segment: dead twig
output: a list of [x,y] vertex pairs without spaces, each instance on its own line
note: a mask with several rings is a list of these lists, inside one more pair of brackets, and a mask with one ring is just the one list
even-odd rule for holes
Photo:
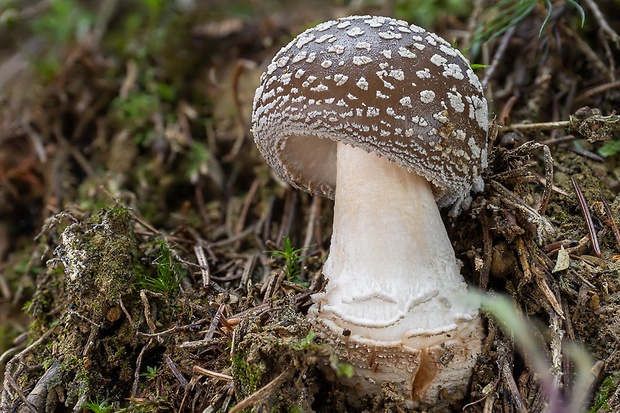
[[168,335],[180,329],[180,327],[176,326],[174,326],[170,328],[160,332],[152,333],[145,333],[138,331],[136,334],[143,337],[157,338],[162,337],[166,335]]
[[244,288],[248,288],[250,281],[250,277],[253,271],[257,258],[257,254],[251,254],[246,261],[241,276],[241,280],[240,285]]
[[[554,381],[554,385],[560,389],[562,385],[564,353],[563,355],[563,341],[565,332],[562,327],[564,318],[556,312],[552,312],[550,315],[550,324],[549,329],[551,336],[550,342],[551,356],[551,364],[550,362],[551,371]],[[565,379],[569,379],[569,377],[565,377]]]
[[119,305],[126,317],[132,327],[135,327],[134,324],[133,320],[130,314],[126,308],[121,297],[119,297]]
[[513,375],[511,364],[512,364],[512,354],[510,354],[509,350],[503,346],[501,348],[502,355],[498,362],[501,376],[506,387],[509,392],[517,412],[522,413],[528,413],[527,408],[519,391]]
[[226,162],[230,162],[236,158],[248,136],[249,128],[245,119],[243,116],[244,113],[239,95],[239,81],[244,71],[248,70],[252,70],[256,68],[256,63],[250,60],[244,59],[239,59],[234,69],[232,77],[232,92],[234,101],[236,108],[237,120],[241,126],[241,130],[238,134],[237,138],[230,152],[221,159]]
[[[151,334],[156,334],[156,327],[152,319],[151,313],[150,304],[146,295],[146,290],[142,289],[140,292],[140,297],[143,304],[144,310],[145,319],[150,330]],[[158,343],[162,343],[163,339],[159,336],[157,336]]]
[[205,336],[204,340],[211,340],[213,337],[223,315],[223,313],[226,307],[225,303],[221,303],[215,315],[212,320]]
[[265,293],[263,297],[263,302],[268,302],[272,297],[281,284],[285,276],[285,271],[279,271],[271,275],[270,280],[266,283],[267,289],[266,287]]
[[[235,229],[235,234],[237,235],[242,233],[246,218],[250,207],[259,187],[260,183],[260,177],[254,178],[254,180],[250,188],[247,193],[243,203],[242,209],[237,222]],[[235,242],[234,249],[238,250],[240,246],[240,238]]]
[[290,227],[294,217],[296,210],[297,201],[298,197],[298,191],[293,188],[289,186],[287,189],[286,194],[285,202],[280,225],[280,229],[276,241],[275,241],[277,245],[281,245],[283,239],[286,235],[290,233]]
[[594,96],[616,88],[620,88],[620,81],[614,81],[616,82],[611,82],[600,85],[587,90],[580,95],[575,98],[575,104],[580,103],[585,101],[589,99]]
[[136,396],[138,388],[140,375],[141,365],[143,357],[146,351],[152,344],[152,340],[151,338],[141,350],[136,360],[136,366],[134,372],[134,381],[132,387],[132,399]]
[[50,390],[58,384],[62,372],[61,369],[61,364],[59,361],[55,361],[46,371],[43,375],[37,382],[35,386],[27,397],[29,403],[28,408],[34,406],[38,412],[46,410],[47,397]]
[[531,272],[535,277],[536,283],[542,293],[550,304],[554,311],[564,320],[564,312],[555,295],[548,285],[546,278],[547,274],[538,265],[534,264],[530,266]]
[[206,288],[210,285],[210,269],[205,254],[204,250],[198,242],[194,247],[194,251],[197,261],[199,265],[202,278],[203,287]]
[[547,207],[550,200],[553,184],[553,159],[549,147],[545,145],[542,145],[545,161],[545,181],[543,193],[541,202],[538,208],[538,212],[542,215],[544,215]]
[[590,46],[590,45],[574,32],[562,24],[559,24],[560,29],[564,35],[566,35],[572,43],[600,73],[609,81],[615,81],[613,73],[609,68],[609,65],[603,62],[595,51]]
[[47,339],[50,334],[55,330],[56,326],[57,325],[54,325],[35,341],[22,350],[17,354],[13,360],[19,359],[21,360],[25,355],[29,353],[40,344]]
[[493,241],[490,234],[490,224],[489,220],[486,215],[482,215],[481,220],[482,224],[483,242],[483,263],[480,274],[480,287],[483,291],[487,289],[490,274],[490,270],[492,261],[493,245]]
[[[320,214],[321,212],[322,198],[318,196],[313,196],[308,221],[306,228],[305,236],[303,244],[303,248],[309,248],[312,244],[312,238],[316,235],[317,244],[320,245],[321,238],[320,234],[316,234],[320,228],[319,221]],[[300,265],[301,270],[300,274],[300,278],[304,279],[306,270],[305,265],[307,258],[304,254],[301,260]]]
[[257,225],[253,223],[240,233],[233,235],[228,238],[215,242],[209,244],[210,248],[226,246],[239,240],[255,232]]
[[8,372],[5,372],[4,378],[5,380],[5,390],[7,385],[13,388],[13,389],[17,394],[19,398],[23,403],[25,407],[33,413],[38,413],[37,406],[33,405],[27,398],[13,378]]
[[164,360],[166,364],[182,387],[186,388],[189,384],[189,383],[178,369],[175,364],[172,360],[169,355],[165,354],[164,356]]
[[493,403],[494,399],[494,393],[500,380],[499,376],[493,383],[490,383],[486,386],[484,388],[482,392],[484,396],[480,398],[463,406],[462,411],[464,411],[468,408],[473,406],[485,400],[485,404],[483,412],[491,412],[491,410],[487,410],[487,405],[490,400],[491,408]]
[[532,279],[532,275],[529,262],[528,262],[526,250],[524,242],[522,237],[518,237],[515,241],[517,248],[517,254],[524,275],[523,279],[519,281],[518,290],[524,285],[529,283]]
[[514,131],[525,132],[531,132],[548,131],[556,129],[569,128],[570,126],[570,121],[556,121],[554,122],[528,123],[519,124],[515,124],[507,126],[501,126],[500,129],[501,133],[505,133]]
[[505,133],[513,131],[528,132],[535,132],[548,131],[558,129],[566,129],[572,132],[577,132],[590,141],[605,141],[613,138],[613,134],[620,129],[620,116],[616,115],[615,112],[605,116],[597,109],[593,109],[585,107],[576,111],[568,120],[551,122],[517,124],[501,127],[501,132]]
[[199,374],[217,379],[222,380],[228,381],[232,381],[233,377],[229,375],[217,372],[203,368],[199,366],[194,366],[193,368],[193,372],[197,374]]

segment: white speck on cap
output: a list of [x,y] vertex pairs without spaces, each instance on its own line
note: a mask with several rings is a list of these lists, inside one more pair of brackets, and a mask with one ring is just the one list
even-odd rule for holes
[[357,66],[365,65],[372,62],[373,60],[371,57],[367,56],[353,56],[352,61],[354,65],[359,65]]
[[424,68],[424,69],[416,71],[416,76],[421,79],[429,79],[431,76],[430,72],[428,68]]
[[341,45],[333,45],[328,48],[328,52],[332,52],[338,54],[343,54],[345,50],[345,47]]
[[341,20],[341,21],[337,26],[338,29],[343,29],[348,27],[351,26],[351,21],[349,21],[345,19],[346,20]]
[[361,77],[356,84],[360,89],[364,90],[368,90],[369,83],[368,82],[365,77]]
[[296,48],[301,48],[315,39],[315,35],[311,33],[307,33],[309,34],[305,36],[298,36],[297,40],[295,44]]
[[416,58],[416,54],[404,47],[399,47],[398,52],[399,55],[403,57],[411,59],[415,59]]
[[433,101],[435,97],[435,92],[431,90],[425,90],[420,92],[420,99],[422,103],[427,104],[433,102]]
[[334,35],[330,34],[326,34],[315,40],[316,43],[322,43],[326,41],[329,41],[330,39],[335,37]]
[[371,50],[371,46],[370,43],[366,42],[358,42],[355,47],[357,48],[355,49],[363,49],[369,51]]
[[255,93],[252,128],[258,148],[280,177],[309,192],[332,197],[335,185],[335,142],[340,141],[375,152],[424,177],[433,184],[438,202],[442,206],[454,204],[453,212],[470,201],[470,191],[482,189],[483,181],[480,174],[487,165],[487,145],[488,111],[480,82],[461,53],[440,37],[414,25],[387,17],[353,16],[323,23],[300,34],[277,54],[261,79],[261,85]]
[[438,54],[434,54],[431,58],[430,61],[434,64],[438,66],[444,66],[447,61],[448,60],[444,57]]
[[307,57],[307,53],[306,51],[302,51],[293,57],[293,63],[297,63],[303,60]]
[[340,74],[335,74],[333,79],[336,83],[337,86],[341,86],[345,84],[349,78],[349,77],[343,74],[339,73]]
[[358,26],[354,26],[353,28],[346,32],[347,35],[351,37],[358,37],[364,34],[364,31]]

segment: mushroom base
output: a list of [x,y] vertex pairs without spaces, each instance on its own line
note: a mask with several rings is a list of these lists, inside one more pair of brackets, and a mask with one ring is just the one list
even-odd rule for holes
[[313,330],[330,345],[334,353],[340,361],[351,364],[354,368],[354,374],[351,378],[339,377],[335,380],[349,388],[348,399],[353,405],[358,405],[364,397],[383,394],[384,383],[390,383],[411,407],[436,404],[439,399],[452,401],[460,400],[465,396],[472,371],[481,348],[481,341],[483,337],[483,331],[480,319],[476,318],[468,323],[452,334],[426,338],[437,343],[426,348],[414,348],[401,343],[394,342],[388,344],[377,342],[373,344],[367,341],[362,345],[353,337],[345,337],[341,328],[334,324],[320,319],[315,320]]

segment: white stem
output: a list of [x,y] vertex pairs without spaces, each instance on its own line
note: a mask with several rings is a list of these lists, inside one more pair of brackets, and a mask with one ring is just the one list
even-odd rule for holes
[[381,393],[381,382],[393,382],[408,401],[433,404],[441,394],[463,394],[480,350],[482,331],[477,309],[465,302],[466,285],[435,201],[430,183],[422,177],[400,167],[395,163],[338,142],[334,222],[329,258],[325,263],[323,272],[328,281],[325,291],[314,295],[309,317],[315,322],[315,330],[333,343],[336,355],[356,366],[356,375],[351,380],[352,400],[360,395]]
[[376,155],[339,143],[337,151],[337,180],[333,232],[329,257],[324,267],[324,275],[329,279],[320,311],[339,325],[366,339],[387,342],[400,341],[411,344],[422,338],[457,330],[458,324],[475,317],[476,311],[463,304],[466,286],[461,275],[459,266],[436,204],[430,183],[426,179]]

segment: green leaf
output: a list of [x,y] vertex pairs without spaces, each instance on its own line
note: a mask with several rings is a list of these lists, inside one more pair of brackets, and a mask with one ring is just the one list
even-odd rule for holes
[[620,152],[620,140],[611,140],[606,142],[600,147],[598,151],[599,155],[603,156],[604,157],[610,157],[616,155]]

